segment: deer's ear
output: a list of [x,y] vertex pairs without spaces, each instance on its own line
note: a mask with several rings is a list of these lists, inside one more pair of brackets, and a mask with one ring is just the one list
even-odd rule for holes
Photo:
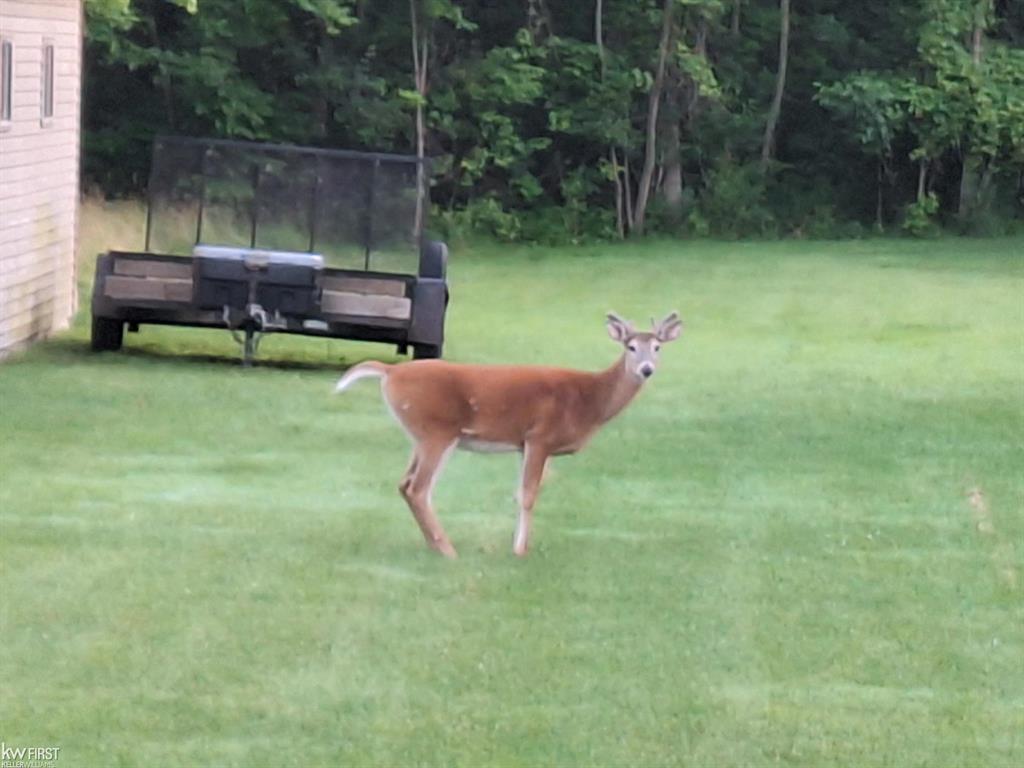
[[610,312],[607,315],[606,324],[609,335],[615,342],[623,342],[634,333],[631,324],[614,313]]
[[656,337],[662,342],[668,342],[677,339],[682,331],[683,324],[677,312],[671,312],[657,327],[655,333]]

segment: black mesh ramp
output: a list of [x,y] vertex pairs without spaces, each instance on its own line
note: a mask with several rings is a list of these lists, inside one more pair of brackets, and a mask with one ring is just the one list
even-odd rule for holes
[[371,208],[372,174],[373,160],[355,157],[322,158],[319,168],[321,191],[317,198],[314,222],[315,226],[315,240],[331,266],[349,269],[365,269],[373,238],[373,216]]
[[200,201],[203,195],[203,175],[202,162],[205,149],[199,144],[174,142],[164,139],[156,139],[154,146],[149,182],[147,228],[145,250],[149,252],[183,255],[189,254],[196,241]]
[[197,244],[322,253],[330,267],[416,275],[429,201],[426,165],[421,174],[416,157],[219,140],[161,137],[155,142],[150,182],[146,250],[187,256]]

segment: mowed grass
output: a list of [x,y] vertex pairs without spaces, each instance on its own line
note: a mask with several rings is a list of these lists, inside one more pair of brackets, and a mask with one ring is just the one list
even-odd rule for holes
[[344,366],[368,356],[394,357],[387,347],[289,337],[268,338],[259,368],[242,371],[227,333],[143,327],[120,354],[87,351],[84,311],[72,331],[0,365],[0,681],[0,730],[7,745],[60,745],[60,767],[114,765],[700,765],[1020,766],[1024,761],[1024,240],[742,244],[663,242],[571,249],[464,247],[454,251],[448,353],[453,360],[605,367],[617,354],[602,325],[609,308],[641,321],[678,308],[688,324],[644,393],[580,455],[557,460],[538,504],[532,550],[524,561],[511,556],[517,457],[456,454],[436,488],[438,512],[462,557],[453,563],[429,553],[395,489],[409,450],[370,382],[334,398],[330,390]]

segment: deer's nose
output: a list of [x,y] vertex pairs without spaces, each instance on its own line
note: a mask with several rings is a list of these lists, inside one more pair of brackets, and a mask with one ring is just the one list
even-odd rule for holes
[[653,375],[654,371],[654,366],[650,364],[646,363],[639,367],[639,373],[646,379]]

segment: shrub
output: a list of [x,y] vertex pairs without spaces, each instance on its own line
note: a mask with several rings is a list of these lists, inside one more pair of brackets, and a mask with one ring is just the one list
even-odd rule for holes
[[727,158],[709,176],[708,182],[699,199],[698,205],[701,216],[711,234],[732,238],[747,236],[758,236],[775,235],[777,231],[776,219],[766,204],[766,188],[764,174],[756,163],[740,165]]
[[931,237],[937,235],[939,230],[934,218],[939,208],[939,201],[935,193],[929,192],[924,198],[909,204],[905,207],[901,230],[915,237]]
[[517,213],[504,210],[498,200],[491,196],[470,200],[462,210],[443,211],[435,218],[442,236],[450,240],[460,240],[471,234],[480,234],[492,236],[502,242],[514,242],[520,240],[523,226],[521,218]]

